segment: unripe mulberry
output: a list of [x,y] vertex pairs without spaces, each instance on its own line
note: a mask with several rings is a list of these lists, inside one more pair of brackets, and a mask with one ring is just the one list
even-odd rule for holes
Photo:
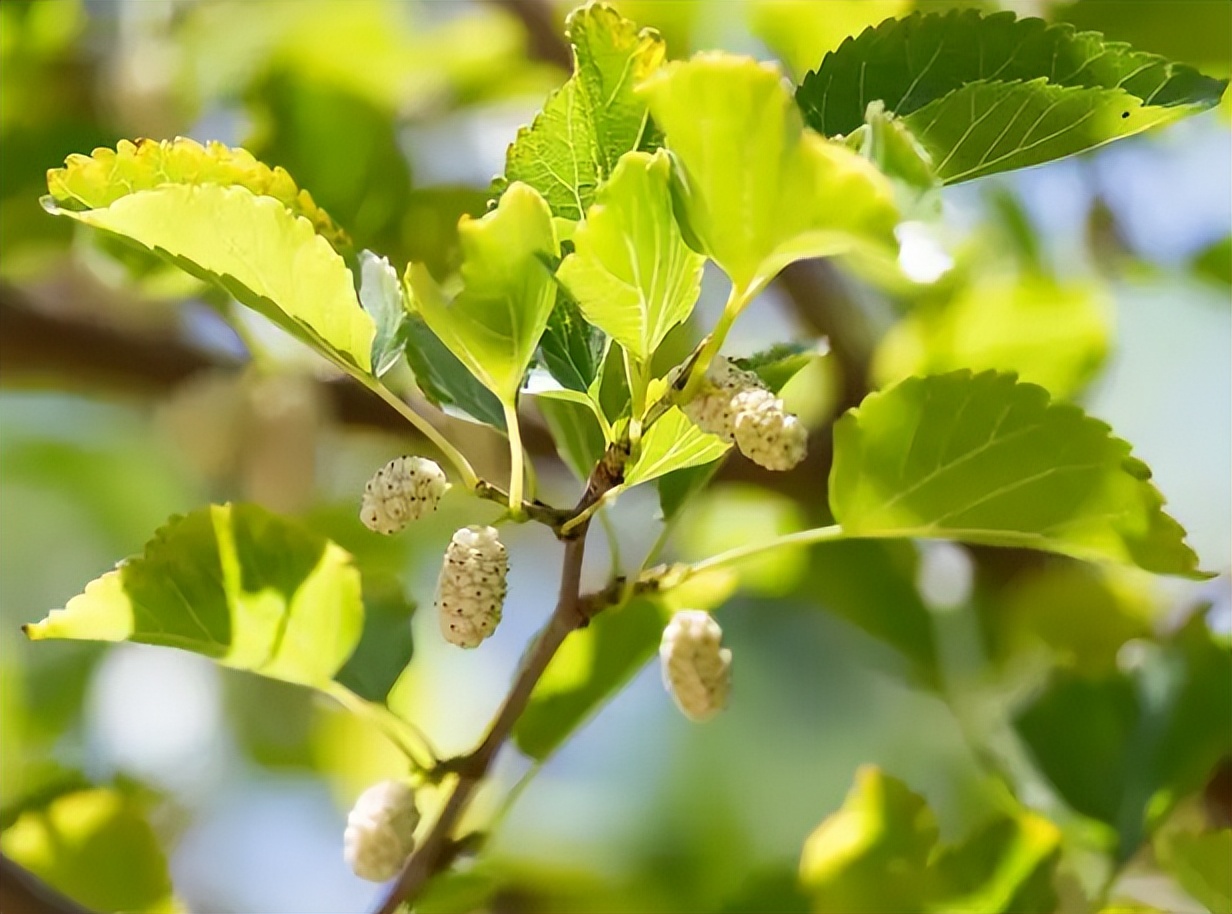
[[374,474],[365,486],[360,515],[362,522],[371,530],[387,535],[398,533],[412,521],[435,511],[442,496],[448,487],[445,474],[434,461],[422,457],[402,456],[392,460]]
[[457,530],[446,550],[439,580],[436,606],[441,631],[446,640],[461,647],[474,648],[493,633],[500,620],[507,589],[506,579],[508,567],[507,553],[494,527],[473,525]]
[[797,417],[785,411],[782,402],[769,391],[761,388],[749,388],[735,395],[731,401],[735,442],[740,451],[751,460],[764,468],[774,471],[789,471],[803,460],[807,451],[807,430]]
[[691,720],[699,722],[708,720],[726,705],[730,684],[731,651],[720,647],[722,632],[719,626],[708,613],[698,610],[686,610],[675,613],[664,631],[660,646],[660,656],[664,683],[682,713]]
[[734,414],[731,407],[732,398],[743,389],[762,387],[760,379],[754,373],[738,368],[725,357],[716,355],[707,370],[701,389],[698,394],[681,407],[687,417],[702,430],[730,442],[734,440]]
[[411,788],[402,781],[388,780],[373,785],[361,794],[348,816],[344,837],[344,856],[354,873],[361,878],[376,882],[383,882],[397,876],[414,848],[413,834],[420,818]]

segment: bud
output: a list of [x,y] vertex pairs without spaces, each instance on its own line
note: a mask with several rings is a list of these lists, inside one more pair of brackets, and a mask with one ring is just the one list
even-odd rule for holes
[[392,460],[374,474],[365,486],[360,515],[362,522],[371,530],[387,535],[398,533],[412,521],[435,511],[441,498],[448,486],[445,475],[434,461],[422,457],[402,456]]
[[681,407],[686,416],[696,425],[704,431],[717,436],[728,442],[733,441],[734,435],[733,423],[734,415],[731,405],[732,398],[740,391],[750,388],[763,388],[760,379],[753,373],[740,369],[724,357],[716,355],[707,370],[701,389],[696,396]]
[[660,656],[664,682],[682,713],[691,720],[701,722],[709,719],[725,706],[730,688],[731,650],[720,648],[722,633],[719,626],[708,613],[698,610],[686,610],[675,613],[664,631],[660,646]]
[[774,471],[789,471],[803,460],[807,451],[807,430],[797,417],[785,411],[782,401],[767,390],[760,388],[750,388],[737,393],[731,401],[735,442],[740,451],[751,460],[764,468]]
[[420,818],[411,788],[402,781],[388,780],[373,785],[361,794],[348,816],[344,837],[344,857],[354,873],[361,878],[376,882],[383,882],[397,876],[414,848],[413,834]]
[[467,648],[474,648],[493,633],[500,620],[507,589],[506,579],[508,567],[507,553],[494,527],[473,525],[457,530],[446,550],[438,583],[437,610],[441,632],[448,642]]

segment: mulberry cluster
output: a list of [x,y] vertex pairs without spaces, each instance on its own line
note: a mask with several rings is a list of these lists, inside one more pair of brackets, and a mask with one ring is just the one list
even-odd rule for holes
[[782,401],[764,386],[756,374],[739,368],[722,356],[716,356],[707,371],[702,392],[682,406],[683,412],[702,430],[734,443],[745,456],[766,469],[783,472],[797,465],[807,453],[807,430],[798,418],[784,409]]
[[731,650],[720,648],[723,631],[708,613],[698,610],[686,610],[675,613],[663,633],[660,648],[660,658],[665,685],[683,714],[691,720],[699,722],[710,719],[725,706],[730,689]]
[[444,472],[434,461],[422,457],[404,456],[392,460],[376,472],[366,484],[362,500],[360,515],[362,522],[370,529],[381,534],[390,535],[400,532],[411,522],[435,511],[448,485]]
[[493,633],[500,620],[507,587],[508,556],[493,527],[473,525],[457,530],[446,550],[439,579],[436,605],[441,632],[447,641],[461,647],[474,648]]
[[420,818],[411,788],[401,781],[389,780],[374,785],[361,794],[348,816],[344,837],[344,857],[354,873],[361,878],[376,882],[383,882],[396,876],[412,852],[414,845],[413,835]]

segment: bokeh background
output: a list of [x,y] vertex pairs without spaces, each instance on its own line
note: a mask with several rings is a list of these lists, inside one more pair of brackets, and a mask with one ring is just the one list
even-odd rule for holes
[[[346,912],[370,908],[378,888],[352,877],[340,854],[345,811],[363,786],[402,769],[379,733],[308,691],[219,668],[199,656],[148,647],[26,642],[18,631],[140,546],[167,517],[213,500],[250,500],[305,519],[387,573],[379,600],[410,617],[416,651],[390,702],[448,754],[475,743],[554,596],[558,544],[538,529],[510,530],[511,594],[501,631],[479,652],[448,651],[436,635],[430,604],[439,555],[456,525],[479,520],[460,496],[410,536],[381,541],[357,523],[358,492],[375,466],[413,446],[393,416],[254,318],[240,318],[277,367],[254,371],[221,303],[188,278],[109,248],[40,210],[45,172],[70,154],[140,136],[223,140],[285,167],[363,247],[449,271],[457,216],[481,213],[507,145],[569,71],[561,4],[451,0],[4,0],[0,8],[0,804],[7,854],[32,853],[16,826],[32,815],[74,847],[91,816],[118,815],[130,827],[108,844],[81,844],[81,862],[45,873],[70,895],[205,912]],[[941,226],[904,239],[904,266],[921,285],[897,290],[831,267],[800,272],[747,311],[731,338],[737,355],[789,338],[829,333],[834,354],[790,389],[789,399],[823,435],[837,408],[917,363],[908,311],[968,307],[1041,281],[1075,299],[1082,330],[996,357],[1079,401],[1135,445],[1215,580],[1197,584],[944,547],[843,546],[773,557],[746,571],[741,592],[719,611],[736,663],[735,701],[705,728],[682,720],[649,666],[526,783],[461,894],[500,881],[497,910],[782,911],[804,837],[839,805],[859,764],[878,764],[928,797],[947,840],[964,835],[994,791],[981,756],[1055,669],[1112,677],[1194,617],[1225,636],[1231,629],[1232,485],[1232,143],[1226,121],[1215,111],[1083,157],[945,190]],[[797,79],[849,33],[918,5],[905,0],[647,0],[614,4],[627,16],[664,32],[672,58],[713,47],[780,59]],[[1226,77],[1232,62],[1232,6],[1221,2],[1023,2],[1000,6],[1077,23]],[[824,516],[824,479],[795,473],[771,490],[746,467],[731,467],[686,520],[669,553],[691,558]],[[1146,852],[1128,866],[1114,893],[1178,912],[1202,909]],[[611,517],[621,554],[637,559],[652,537],[653,494],[632,493]],[[566,503],[579,486],[553,456],[544,426],[532,422],[531,440],[545,498]],[[447,420],[483,470],[501,473],[504,444],[485,429]],[[530,764],[508,749],[474,816],[489,817]],[[1073,911],[1100,871],[1077,855],[1063,868],[1062,901]],[[717,315],[726,289],[708,274],[699,315]],[[602,584],[609,557],[600,546],[589,555],[588,579]],[[944,690],[925,684],[920,664],[935,652]]]

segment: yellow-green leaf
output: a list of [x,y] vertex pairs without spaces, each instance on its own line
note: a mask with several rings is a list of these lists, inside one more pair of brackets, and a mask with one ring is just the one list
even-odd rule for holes
[[634,461],[626,470],[624,485],[631,486],[646,482],[678,469],[706,464],[721,457],[732,446],[720,438],[702,431],[674,406],[655,422],[642,439],[639,451]]
[[52,212],[122,237],[162,255],[194,275],[222,286],[242,303],[258,311],[348,370],[370,373],[375,325],[358,301],[352,276],[343,259],[304,217],[298,216],[275,197],[256,194],[242,185],[172,183],[122,196],[99,208],[71,211],[49,203]]
[[461,268],[462,290],[451,303],[424,267],[413,264],[407,275],[415,308],[435,334],[466,368],[505,404],[512,404],[552,311],[557,292],[549,264],[558,252],[549,207],[539,193],[526,184],[514,183],[502,196],[496,208],[478,220],[464,216],[458,227],[464,259]]
[[892,249],[897,216],[890,182],[859,155],[804,128],[800,114],[776,67],[741,57],[712,53],[665,66],[641,87],[677,164],[678,193],[686,226],[698,244],[742,290],[761,286],[793,260],[841,253],[855,249]]
[[699,295],[704,258],[687,247],[673,216],[670,186],[670,162],[664,150],[652,154],[632,152],[623,157],[573,237],[575,252],[566,257],[557,274],[581,309],[587,320],[607,333],[641,361],[648,360],[670,329],[687,319]]
[[339,671],[358,643],[363,623],[360,576],[349,555],[337,545],[252,505],[216,505],[172,520],[147,544],[143,555],[126,560],[86,586],[85,591],[41,621],[23,628],[31,640],[59,639],[129,641],[181,648],[211,657],[219,663],[300,684],[323,685]]

